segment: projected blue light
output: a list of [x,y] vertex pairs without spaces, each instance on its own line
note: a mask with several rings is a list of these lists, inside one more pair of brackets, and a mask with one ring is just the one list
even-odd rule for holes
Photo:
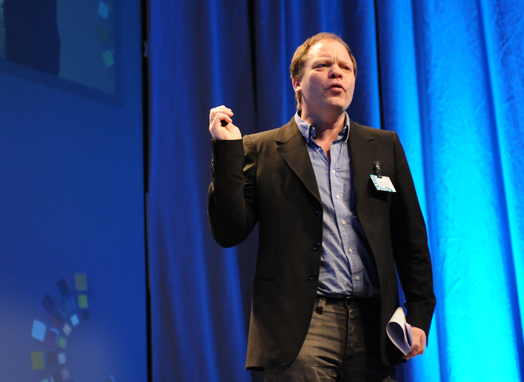
[[[243,3],[227,1],[227,28],[223,27],[222,3],[212,2],[213,12],[206,11],[198,31],[186,20],[188,13],[175,15],[175,27],[170,27],[173,16],[156,15],[173,34],[197,35],[205,50],[192,41],[185,44],[177,40],[193,61],[211,54],[221,60],[200,68],[201,80],[183,78],[184,71],[179,69],[161,72],[183,88],[192,90],[182,94],[184,107],[165,107],[154,130],[166,140],[179,133],[166,131],[165,126],[179,125],[203,129],[201,135],[191,134],[191,151],[209,153],[209,134],[195,120],[206,116],[209,108],[226,100],[244,124],[239,124],[244,134],[274,128],[290,119],[295,109],[288,68],[294,49],[308,37],[320,31],[334,32],[349,42],[359,67],[354,100],[349,112],[351,118],[361,123],[398,132],[406,153],[428,228],[433,263],[437,307],[425,355],[402,365],[403,381],[439,382],[458,381],[518,381],[522,380],[524,358],[522,304],[524,300],[524,217],[521,204],[524,199],[524,148],[522,70],[524,59],[521,47],[524,36],[524,3],[518,0],[490,1],[485,0],[405,2],[378,1],[360,2],[311,0],[306,2],[261,0],[245,7]],[[205,241],[204,245],[189,244],[188,248],[226,257],[223,262],[206,259],[229,279],[226,289],[220,276],[207,281],[207,291],[202,292],[209,269],[205,269],[192,287],[207,298],[213,297],[210,285],[214,285],[231,300],[240,299],[234,288],[245,285],[236,272],[244,272],[233,259],[249,252],[243,248],[225,251],[214,247],[209,236],[191,233],[191,238]],[[198,193],[194,187],[205,187],[209,180],[208,165],[187,166],[185,158],[195,158],[187,152],[170,163],[155,162],[159,173],[177,171],[182,164],[198,174],[188,187],[178,188],[176,199],[188,200]],[[245,351],[240,307],[237,302],[232,310],[239,328],[226,330],[235,336],[229,345],[221,343],[214,348],[228,347],[235,356]],[[243,370],[226,370],[213,364],[204,372],[219,380],[241,380],[248,378]],[[185,8],[193,17],[208,6],[208,2],[198,0]],[[158,193],[159,209],[164,207],[174,195]],[[217,334],[223,323],[222,318],[207,322]],[[194,218],[194,208],[188,219],[195,219],[195,229],[204,225],[201,214]],[[181,331],[190,326],[189,321],[179,321]],[[203,91],[193,90],[195,83],[201,83]],[[156,63],[165,60],[159,49]],[[178,94],[166,92],[166,98],[176,98]],[[183,119],[175,121],[167,111]],[[169,182],[164,186],[175,188],[178,184]],[[216,305],[209,304],[210,309],[220,310]],[[216,87],[209,92],[208,83]],[[166,221],[171,218],[159,212]]]

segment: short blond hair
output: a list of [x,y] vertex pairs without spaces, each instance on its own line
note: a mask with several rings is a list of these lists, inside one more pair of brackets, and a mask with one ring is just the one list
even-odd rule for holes
[[[290,67],[290,74],[292,80],[296,78],[301,79],[303,75],[305,63],[307,59],[309,51],[314,45],[323,40],[333,40],[342,44],[347,51],[353,64],[355,78],[357,74],[357,65],[356,60],[349,47],[340,37],[335,34],[326,32],[321,32],[309,38],[297,48],[293,56]],[[297,103],[297,109],[301,109],[301,100],[302,96],[300,92],[295,92]]]

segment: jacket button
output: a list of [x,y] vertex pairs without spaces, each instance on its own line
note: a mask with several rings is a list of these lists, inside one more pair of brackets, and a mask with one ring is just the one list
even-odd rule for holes
[[322,213],[321,211],[317,211],[315,214],[315,219],[320,220],[322,217]]
[[318,275],[316,273],[312,273],[309,275],[309,279],[312,281],[314,281],[318,279]]
[[314,243],[312,248],[314,251],[318,251],[320,248],[321,247],[321,243]]

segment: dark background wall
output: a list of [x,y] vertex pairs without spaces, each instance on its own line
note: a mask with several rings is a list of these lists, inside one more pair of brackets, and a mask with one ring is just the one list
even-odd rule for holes
[[[3,22],[15,27],[5,28],[5,43],[30,61],[18,62],[8,56],[0,59],[0,275],[0,381],[41,381],[53,376],[56,382],[68,375],[74,381],[147,381],[146,295],[144,197],[141,32],[141,1],[97,1],[79,2],[59,1],[53,14],[39,8],[53,6],[53,1],[11,2],[4,0],[4,6],[24,8],[9,12],[4,7]],[[52,74],[36,63],[49,61],[49,54],[60,62],[60,72]],[[37,38],[54,46],[59,43],[62,50],[55,52],[27,41]],[[58,27],[59,36],[45,36],[43,24]],[[36,25],[23,24],[30,16]]]

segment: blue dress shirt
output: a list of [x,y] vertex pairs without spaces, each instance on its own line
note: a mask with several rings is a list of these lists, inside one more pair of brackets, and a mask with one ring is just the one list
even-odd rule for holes
[[330,151],[331,163],[328,159],[324,151],[315,141],[315,128],[301,118],[298,111],[295,116],[295,120],[301,133],[305,139],[307,148],[315,174],[320,193],[323,210],[323,242],[319,278],[318,294],[326,296],[341,297],[352,295],[358,297],[370,297],[379,298],[379,290],[377,284],[376,268],[362,227],[355,213],[355,198],[352,192],[353,185],[348,144],[350,126],[347,112],[345,118],[345,125],[331,145]]

